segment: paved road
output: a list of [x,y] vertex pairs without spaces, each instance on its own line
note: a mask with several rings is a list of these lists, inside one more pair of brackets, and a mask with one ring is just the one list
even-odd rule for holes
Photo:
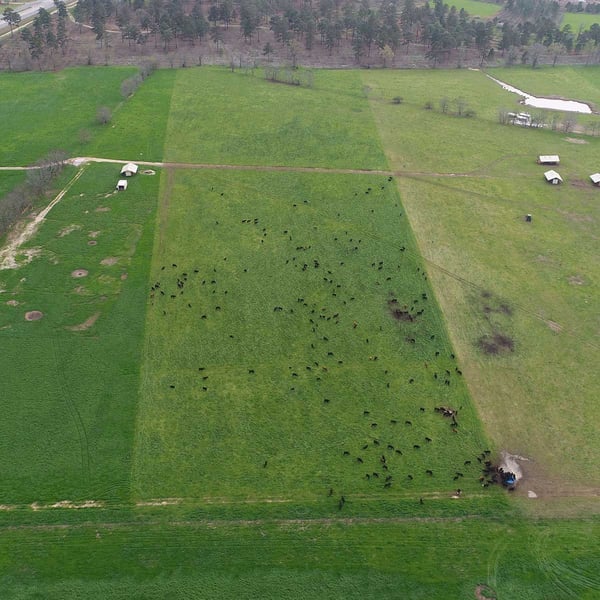
[[[44,8],[50,12],[56,8],[53,0],[34,0],[34,1],[25,3],[15,10],[21,14],[22,23],[32,18],[36,15],[40,8]],[[0,35],[10,31],[8,24],[4,20],[0,20]],[[0,7],[0,13],[4,12],[5,7]]]

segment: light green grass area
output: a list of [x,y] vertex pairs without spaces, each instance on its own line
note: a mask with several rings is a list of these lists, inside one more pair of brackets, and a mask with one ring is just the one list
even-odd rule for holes
[[18,185],[24,181],[25,177],[25,173],[21,171],[4,171],[0,173],[0,203],[4,195],[15,188]]
[[[174,172],[165,180],[152,272],[153,291],[149,308],[135,462],[135,493],[144,499],[165,496],[251,498],[257,497],[313,498],[325,496],[331,487],[339,493],[414,495],[415,490],[452,490],[458,487],[479,488],[477,455],[486,447],[449,346],[442,321],[418,257],[393,183],[383,176]],[[459,410],[457,432],[453,433],[450,421],[432,410],[443,404]],[[454,478],[457,470],[466,474],[458,485]],[[392,487],[383,488],[389,474]],[[405,321],[394,320],[396,310]]]
[[258,69],[254,77],[223,69],[203,68],[178,70],[169,120],[166,159],[173,162],[229,164],[317,166],[371,169],[385,168],[386,161],[376,136],[371,113],[356,72],[314,72],[314,88],[299,87],[266,81]]
[[[431,112],[426,115],[436,133],[436,148],[424,137],[419,145],[417,132],[422,132],[418,97],[409,105],[394,106],[374,99],[373,104],[383,138],[397,167],[414,167],[414,157],[428,157],[417,162],[423,175],[400,178],[400,190],[423,255],[431,262],[429,268],[461,360],[465,363],[468,381],[487,427],[498,447],[535,459],[529,474],[538,485],[545,487],[544,477],[551,476],[593,485],[600,483],[592,458],[600,449],[600,440],[593,425],[597,418],[597,384],[593,366],[599,359],[597,344],[598,250],[593,233],[599,218],[598,191],[589,182],[588,175],[597,169],[598,139],[586,137],[586,144],[572,144],[561,133],[502,126],[487,118],[485,109],[473,121]],[[479,338],[499,331],[514,339],[515,351],[506,356],[484,356],[477,346]],[[542,177],[545,169],[534,162],[539,154],[560,154],[565,185],[557,188],[547,185]],[[396,89],[410,86],[412,74],[368,73],[364,82],[390,94]],[[439,89],[456,85],[461,76],[470,86],[479,74],[442,73],[431,76]],[[434,172],[450,170],[466,145],[475,152],[471,161],[462,161],[464,177],[436,177]],[[571,72],[574,82],[579,82],[579,71],[568,69],[560,75],[565,82]],[[526,213],[535,215],[532,225],[523,222]]]
[[579,29],[585,30],[589,29],[594,23],[600,24],[600,15],[596,14],[576,13],[564,13],[561,23],[561,28],[568,24],[571,26],[573,33],[577,34],[581,30]]
[[476,0],[452,0],[446,3],[450,6],[455,6],[458,11],[464,9],[468,13],[470,17],[475,17],[488,18],[493,17],[501,11],[503,5],[489,2],[483,2]]
[[476,586],[486,584],[487,597],[540,599],[577,597],[586,600],[595,599],[600,582],[597,567],[600,527],[598,520],[528,522],[517,518],[505,523],[496,520],[466,519],[379,523],[366,521],[353,523],[300,521],[295,523],[251,522],[239,525],[222,522],[150,524],[143,528],[131,526],[86,526],[68,531],[39,529],[2,532],[6,541],[0,554],[1,586],[7,597],[20,600],[38,595],[50,600],[61,600],[84,597],[92,599],[203,598],[422,598],[474,598]]
[[[40,255],[21,269],[1,271],[0,336],[1,340],[0,369],[3,374],[3,418],[0,424],[0,446],[3,459],[2,498],[7,503],[70,499],[126,499],[138,379],[139,347],[144,319],[143,307],[151,229],[157,178],[139,176],[124,195],[112,193],[119,170],[114,166],[89,166],[59,204],[51,211],[34,240],[22,247],[21,260],[25,251],[32,250]],[[26,322],[24,313],[35,310],[45,313],[40,321]],[[89,275],[78,279],[71,276],[76,269],[86,269]],[[88,319],[96,320],[88,329],[83,326]]]
[[0,150],[0,165],[29,165],[53,150],[64,150],[70,155],[80,155],[86,146],[80,142],[79,133],[81,129],[87,129],[93,137],[101,128],[95,121],[97,109],[101,106],[116,107],[121,100],[119,83],[136,72],[131,66],[102,69],[71,68],[55,73],[0,73],[0,85],[2,92],[0,99],[0,114],[5,116],[3,123],[6,130]]

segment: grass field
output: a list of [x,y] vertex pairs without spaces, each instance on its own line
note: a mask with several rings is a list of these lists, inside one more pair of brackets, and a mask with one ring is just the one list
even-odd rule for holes
[[468,13],[470,17],[491,18],[500,12],[502,5],[488,2],[483,2],[476,0],[459,0],[448,3],[451,6],[455,6],[458,11],[464,9]]
[[[91,70],[83,68],[68,69],[55,73],[24,73],[14,74],[0,73],[0,84],[3,93],[0,98],[0,114],[6,115],[5,121],[10,134],[5,136],[0,151],[0,164],[7,166],[32,164],[52,150],[63,150],[72,156],[84,153],[85,144],[80,141],[79,133],[82,128],[88,130],[92,138],[103,128],[96,123],[96,113],[99,106],[117,107],[121,100],[119,83],[137,71],[131,67]],[[49,117],[52,121],[52,128],[48,122]]]
[[561,23],[561,28],[568,24],[571,26],[572,31],[576,34],[581,30],[579,29],[585,30],[589,29],[594,23],[600,24],[600,15],[581,13],[564,13]]
[[[0,370],[3,374],[0,505],[0,588],[6,598],[382,598],[469,598],[478,593],[499,598],[595,598],[600,584],[596,456],[598,329],[597,191],[585,180],[598,155],[596,138],[576,145],[565,134],[498,125],[497,110],[515,100],[479,72],[318,72],[310,90],[272,84],[257,76],[204,68],[155,72],[116,112],[110,128],[98,128],[89,144],[72,152],[105,157],[264,166],[258,169],[156,167],[157,176],[136,175],[125,193],[113,193],[119,165],[89,164],[20,255],[33,250],[34,260],[16,270],[0,270]],[[524,482],[512,496],[498,487],[481,488],[479,459],[496,458],[503,449],[526,457]],[[577,83],[591,102],[598,101],[598,70],[555,69],[557,95]],[[534,158],[540,153],[560,153],[563,187],[546,186]],[[477,114],[470,120],[439,112],[438,101],[464,96]],[[68,71],[73,87],[99,73],[118,91],[122,69]],[[512,84],[532,73],[531,87],[544,90],[543,71],[512,70],[496,75]],[[513,344],[513,351],[487,355],[480,344],[499,332]],[[456,426],[432,409],[442,405],[459,409]],[[41,75],[31,88],[19,83],[25,106],[42,85]],[[4,160],[35,162],[33,146]],[[58,139],[48,126],[41,137],[51,149]],[[395,174],[353,173],[347,169],[389,169]],[[298,165],[335,169],[328,172],[297,172]],[[30,309],[45,313],[39,322],[23,319]]]

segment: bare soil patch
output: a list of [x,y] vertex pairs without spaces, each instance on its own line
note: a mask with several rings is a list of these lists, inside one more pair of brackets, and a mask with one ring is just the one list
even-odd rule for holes
[[582,276],[576,275],[575,276],[571,276],[567,279],[571,285],[584,285],[585,281]]
[[19,305],[21,303],[16,300],[10,300],[6,302],[6,305],[10,306],[14,306],[15,307]]
[[71,272],[71,276],[74,278],[80,278],[85,277],[88,275],[88,271],[84,269],[77,269]]
[[97,245],[98,242],[95,240],[91,240],[87,242],[89,246],[93,246]]
[[496,600],[497,596],[496,592],[489,586],[485,584],[480,584],[476,586],[474,592],[476,600]]
[[35,310],[33,311],[29,311],[25,313],[25,320],[30,321],[36,321],[42,319],[44,315],[41,311]]
[[586,140],[578,138],[566,137],[568,138],[564,138],[564,141],[575,144],[586,144],[590,143]]
[[118,262],[119,258],[117,257],[107,257],[100,261],[100,265],[110,266],[114,265]]
[[95,323],[99,317],[101,313],[97,312],[91,316],[82,323],[77,325],[65,327],[71,331],[84,331],[92,327]]
[[150,169],[146,169],[140,172],[143,174],[146,175],[155,175],[156,173],[154,170]]
[[558,209],[559,214],[563,215],[567,220],[578,223],[587,223],[595,221],[590,215],[584,215]]
[[63,237],[67,235],[76,230],[81,229],[81,225],[74,224],[70,224],[72,225],[67,226],[60,230],[58,235],[59,237]]
[[413,322],[417,320],[418,314],[413,314],[406,305],[402,307],[399,306],[397,298],[393,298],[388,301],[388,308],[392,317],[397,321],[404,322]]
[[111,210],[110,207],[98,207],[94,210],[97,212],[108,212]]
[[87,236],[93,239],[97,237],[101,232],[99,231],[90,231]]
[[546,323],[551,330],[557,333],[558,333],[562,330],[562,326],[559,324],[551,320],[547,320]]
[[78,286],[72,291],[75,293],[79,295],[85,295],[89,294],[89,291],[83,286]]
[[128,273],[124,272],[126,273],[122,273],[120,279],[123,281],[127,279],[128,277]]
[[498,331],[491,334],[487,334],[480,337],[477,342],[478,347],[487,355],[496,355],[503,354],[514,351],[514,340],[509,336]]

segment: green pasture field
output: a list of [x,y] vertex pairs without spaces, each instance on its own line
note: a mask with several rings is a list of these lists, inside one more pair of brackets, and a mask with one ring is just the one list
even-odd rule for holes
[[[152,293],[148,312],[134,469],[136,497],[144,499],[176,496],[190,498],[279,498],[312,501],[334,490],[336,503],[341,494],[416,496],[414,489],[451,492],[458,487],[480,489],[478,456],[486,447],[428,284],[394,185],[386,176],[170,171],[164,180],[151,280],[161,286]],[[448,420],[433,411],[437,405],[461,409],[456,434]],[[392,476],[389,490],[383,487],[387,475]],[[456,471],[466,474],[457,485]]]
[[0,148],[0,166],[22,166],[32,164],[53,150],[64,150],[71,156],[85,153],[85,146],[79,139],[80,129],[87,129],[93,137],[103,128],[94,121],[98,107],[105,106],[113,109],[121,102],[120,82],[134,74],[136,69],[131,67],[100,69],[73,68],[54,73],[31,72],[14,74],[0,73],[0,110],[7,131]]
[[[317,72],[313,89],[290,87],[227,69],[159,70],[116,110],[110,127],[98,128],[81,155],[220,164],[394,170],[391,182],[386,174],[167,168],[131,178],[127,192],[113,193],[119,165],[89,164],[25,249],[40,253],[20,269],[0,271],[0,329],[3,419],[0,423],[0,596],[10,598],[440,598],[467,598],[479,593],[498,598],[595,598],[599,585],[598,476],[595,470],[600,442],[596,431],[598,262],[594,235],[599,216],[597,191],[586,180],[598,154],[596,138],[574,145],[566,134],[498,125],[496,110],[520,105],[481,72]],[[526,457],[524,482],[512,495],[497,487],[482,488],[478,478],[484,448],[494,460],[504,449]],[[560,153],[564,186],[546,186],[535,158],[539,154]],[[464,96],[477,114],[469,120],[439,113],[440,97]],[[499,332],[514,343],[514,352],[485,355],[476,342]],[[591,102],[599,71],[557,70],[565,86],[582,78]],[[41,137],[55,148],[57,129],[40,119]],[[459,408],[456,426],[432,409],[441,405]],[[39,158],[26,146],[14,163]],[[43,320],[24,321],[28,310],[43,310]],[[54,502],[95,503],[78,510]],[[78,70],[99,79],[111,70]],[[63,187],[77,172],[70,167],[57,187]],[[105,93],[117,99],[121,77]]]
[[600,24],[600,15],[596,14],[576,13],[564,13],[561,23],[561,28],[568,24],[571,26],[573,32],[577,34],[581,30],[587,30],[595,23]]
[[0,203],[4,195],[15,188],[18,185],[24,181],[25,177],[25,173],[18,171],[0,171]]
[[168,143],[165,148],[165,159],[170,161],[219,164],[276,165],[373,169],[385,168],[386,160],[377,137],[368,103],[361,87],[359,73],[352,71],[314,72],[314,88],[292,86],[266,81],[258,69],[253,77],[240,72],[233,73],[223,69],[179,69],[173,93],[168,128]]
[[[372,104],[393,168],[420,171],[399,178],[402,197],[447,319],[453,343],[464,366],[469,387],[496,446],[535,460],[525,467],[532,484],[551,491],[557,478],[584,486],[600,483],[593,459],[600,449],[600,440],[594,425],[597,419],[597,382],[593,366],[599,359],[597,342],[598,252],[593,232],[600,216],[597,191],[589,182],[588,175],[597,170],[598,139],[586,137],[583,144],[571,143],[563,133],[501,126],[472,90],[489,86],[481,73],[421,73],[421,89],[415,85],[416,73],[366,73],[363,80],[374,89]],[[478,115],[471,120],[420,109],[434,84],[439,93],[462,88]],[[515,351],[505,356],[485,356],[478,347],[478,340],[500,330],[514,340]],[[565,184],[557,188],[547,185],[542,177],[545,169],[535,163],[538,154],[559,154]],[[436,145],[417,135],[423,122],[436,131]],[[411,93],[408,102],[397,107],[388,102],[400,89]],[[577,69],[556,70],[563,82],[581,80]],[[515,84],[511,71],[494,75]],[[473,158],[457,164],[466,147]],[[437,173],[460,172],[462,177],[441,177]],[[592,69],[587,81],[596,82],[598,69]],[[531,226],[523,222],[526,213],[535,215]],[[587,99],[600,100],[600,90]]]
[[[144,257],[151,251],[152,223],[158,178],[139,176],[124,196],[113,192],[118,173],[117,165],[91,165],[52,211],[35,238],[21,250],[39,249],[39,257],[17,270],[0,270],[0,287],[3,291],[0,306],[1,343],[0,370],[3,374],[3,418],[0,424],[0,445],[3,458],[2,502],[10,504],[84,499],[127,500],[132,434],[137,405],[136,401],[148,260]],[[39,321],[26,322],[26,311],[41,310],[45,316]],[[78,269],[88,270],[88,276],[77,279],[71,275]],[[89,318],[95,322],[86,329],[84,325]]]
[[455,6],[458,11],[464,9],[472,17],[490,18],[493,17],[500,12],[502,5],[488,2],[483,2],[476,0],[452,0],[446,3],[451,6]]

